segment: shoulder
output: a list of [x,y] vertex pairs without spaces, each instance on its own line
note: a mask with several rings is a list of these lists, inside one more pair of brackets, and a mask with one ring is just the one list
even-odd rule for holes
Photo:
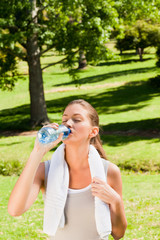
[[109,162],[108,170],[108,174],[111,178],[120,177],[121,175],[119,167],[115,164],[111,162]]
[[121,173],[119,167],[113,163],[110,162],[108,168],[107,181],[110,186],[114,189],[121,195],[122,195],[122,184]]
[[108,176],[109,174],[109,178],[114,178],[118,176],[119,174],[120,176],[120,168],[119,170],[118,166],[111,162],[105,159],[101,158],[103,165],[105,169],[105,171],[107,174]]

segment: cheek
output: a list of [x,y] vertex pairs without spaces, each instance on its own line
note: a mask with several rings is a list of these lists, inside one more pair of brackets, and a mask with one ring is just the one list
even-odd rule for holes
[[80,133],[81,134],[88,136],[90,132],[90,126],[89,125],[85,123],[82,123],[76,126],[76,131]]

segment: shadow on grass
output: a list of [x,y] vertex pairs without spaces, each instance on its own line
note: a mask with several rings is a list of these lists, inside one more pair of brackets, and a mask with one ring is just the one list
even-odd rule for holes
[[[139,110],[147,105],[147,101],[160,94],[160,93],[150,87],[147,82],[143,81],[139,82],[132,82],[123,86],[118,87],[113,89],[107,90],[96,94],[96,90],[85,94],[81,94],[77,91],[73,92],[73,95],[60,98],[54,100],[46,101],[48,113],[57,113],[61,116],[64,109],[67,104],[72,100],[80,98],[84,99],[92,104],[96,109],[99,114],[112,114],[122,112],[126,112],[132,110]],[[18,107],[10,109],[7,109],[0,111],[0,130],[20,130],[22,131],[31,130],[30,123],[30,105],[23,105]],[[131,129],[160,129],[160,119],[147,119],[145,120],[140,120],[139,122],[117,123],[113,123],[103,127],[105,131],[110,130],[123,130],[125,131]],[[58,119],[54,119],[55,122]]]
[[95,107],[99,114],[111,114],[133,110],[139,110],[145,106],[147,105],[147,101],[151,99],[153,98],[151,97],[159,96],[160,94],[157,89],[152,89],[147,82],[143,81],[139,82],[134,82],[128,83],[122,86],[109,90],[104,91],[98,94],[90,96],[89,94],[84,97],[87,101],[88,101]]
[[5,146],[10,146],[20,144],[24,141],[14,141],[16,142],[8,143],[0,143],[0,147]]
[[124,123],[125,122],[119,123],[113,123],[106,125],[102,126],[100,133],[103,141],[103,143],[107,143],[107,145],[113,146],[124,145],[130,142],[144,140],[153,139],[154,142],[160,141],[160,118],[155,118],[153,119],[149,119],[136,121],[132,121]]
[[[136,135],[138,136],[133,135],[125,136],[116,134],[114,135],[103,135],[105,134],[101,135],[101,137],[102,143],[113,147],[125,145],[131,142],[136,142],[144,140],[151,140],[152,138],[153,137],[140,136]],[[154,144],[155,142],[159,142],[160,140],[160,139],[156,138],[157,139],[153,139]],[[154,121],[156,119],[153,119],[153,123]],[[159,121],[160,123],[160,118]]]
[[48,112],[50,112],[55,113],[60,111],[62,112],[67,104],[74,99],[80,98],[84,99],[89,102],[94,106],[99,114],[111,114],[133,110],[139,110],[145,106],[145,101],[147,101],[157,94],[160,94],[155,92],[155,90],[152,90],[145,81],[140,81],[142,82],[132,82],[116,88],[109,90],[104,91],[96,94],[96,89],[93,95],[89,93],[87,94],[77,95],[78,91],[73,93],[74,95],[63,98],[58,98],[55,103],[55,100],[48,101],[47,104]]
[[30,124],[30,106],[27,104],[26,104],[14,108],[1,110],[0,113],[0,128],[1,132],[3,130],[7,131],[10,130],[29,130],[31,129]]
[[115,61],[102,62],[96,66],[109,66],[116,65],[121,64],[119,65],[125,64],[129,64],[135,62],[144,62],[152,59],[154,58],[147,58],[141,61],[139,59],[135,58],[136,59],[129,59],[125,60]]
[[160,134],[160,118],[155,118],[151,119],[148,119],[136,121],[125,122],[121,122],[111,123],[107,125],[103,125],[103,130],[105,134],[105,131],[127,131],[132,130],[133,134],[135,132],[133,131],[139,130],[144,131],[153,130],[156,132],[154,133],[159,132]]
[[[147,68],[146,67],[142,68],[132,69],[128,70],[118,71],[102,74],[97,75],[83,78],[79,79],[78,82],[81,85],[95,83],[105,81],[105,80],[113,78],[118,77],[124,76],[124,80],[125,80],[125,76],[128,75],[133,74],[137,74],[151,72],[157,69],[155,68],[157,67],[149,67]],[[75,80],[68,82],[67,83],[52,85],[57,87],[62,85],[65,86],[73,84],[75,84]]]

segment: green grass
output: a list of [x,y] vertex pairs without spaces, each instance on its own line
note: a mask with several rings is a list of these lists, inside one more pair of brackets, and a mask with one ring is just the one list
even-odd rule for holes
[[123,175],[123,184],[124,182],[123,188],[124,202],[127,219],[128,222],[128,226],[125,237],[126,240],[133,239],[155,240],[160,239],[160,230],[159,232],[160,224],[159,220],[160,212],[160,175]]
[[103,136],[103,145],[108,157],[108,159],[118,165],[121,169],[142,172],[151,171],[155,171],[160,170],[160,157],[158,149],[160,149],[160,142],[158,138],[149,138],[137,136],[128,136],[106,135],[108,136]]
[[[124,239],[125,240],[141,239],[146,240],[155,240],[160,239],[160,234],[159,230],[160,226],[159,218],[160,214],[160,175],[140,174],[128,174],[122,173],[123,187],[123,194],[125,210],[128,223],[128,225]],[[42,232],[43,222],[43,207],[44,209],[43,201],[41,193],[39,194],[38,198],[31,208],[24,214],[17,218],[10,217],[7,211],[7,206],[10,193],[18,177],[6,177],[0,176],[0,216],[1,214],[0,223],[1,227],[0,234],[0,239],[5,240],[17,239],[22,240],[27,239],[31,240],[36,239],[47,239],[47,236]]]
[[[103,134],[102,137],[103,143],[109,159],[115,163],[123,169],[138,171],[160,171],[160,153],[158,150],[160,146],[159,136],[146,136],[138,133],[151,132],[159,133],[160,125],[160,94],[159,90],[150,86],[148,82],[149,78],[156,76],[157,72],[155,65],[156,61],[154,52],[149,50],[144,56],[144,61],[140,62],[138,57],[134,54],[129,53],[122,55],[120,61],[114,60],[106,62],[102,62],[96,66],[89,66],[84,70],[78,72],[80,78],[79,81],[80,86],[74,90],[62,91],[53,91],[56,89],[75,87],[75,82],[70,78],[66,69],[62,69],[59,65],[46,69],[43,75],[44,79],[45,98],[46,100],[48,115],[51,121],[61,123],[62,112],[67,104],[72,100],[78,98],[82,98],[90,102],[96,109],[100,118],[100,124],[104,132],[108,132],[107,135]],[[19,80],[16,84],[15,89],[11,92],[6,92],[0,91],[0,131],[17,130],[23,131],[27,130],[31,130],[30,123],[30,107],[27,76],[25,76],[26,80]],[[10,175],[15,173],[19,174],[25,163],[34,144],[34,137],[3,137],[3,134],[0,138],[0,174]],[[52,52],[42,58],[42,65],[55,61],[61,57],[56,55]],[[21,61],[20,66],[21,71],[27,73],[27,65]],[[116,134],[116,132],[123,132],[127,134]],[[45,157],[50,158],[52,152]]]
[[38,198],[34,204],[30,209],[30,210],[20,217],[14,218],[9,215],[7,211],[7,206],[10,193],[17,179],[17,177],[4,177],[0,176],[0,212],[1,218],[0,223],[1,227],[0,232],[0,239],[7,240],[11,240],[11,239],[15,240],[34,239],[47,239],[45,234],[42,233],[43,215],[43,202],[41,194],[40,193]]
[[[83,98],[90,102],[98,111],[103,132],[102,137],[103,145],[109,160],[117,164],[122,169],[123,191],[125,209],[128,222],[128,226],[124,240],[149,240],[160,239],[159,225],[160,207],[160,176],[155,172],[160,171],[160,141],[158,136],[146,135],[141,133],[150,132],[159,133],[160,125],[160,94],[159,90],[151,87],[148,82],[148,79],[157,75],[157,70],[155,66],[156,59],[153,51],[148,51],[143,62],[139,62],[138,57],[134,54],[129,53],[125,54],[121,57],[121,61],[115,60],[101,63],[97,66],[90,66],[85,70],[78,72],[79,76],[79,87],[75,90],[71,90],[60,92],[54,92],[55,87],[57,89],[75,87],[75,83],[69,76],[66,69],[62,69],[59,65],[50,68],[45,71],[43,75],[46,101],[49,118],[53,121],[60,123],[63,109],[67,103],[76,98]],[[29,211],[20,217],[14,218],[8,215],[7,210],[7,205],[10,193],[17,179],[16,175],[20,174],[27,160],[34,145],[35,136],[11,136],[7,137],[0,135],[0,174],[12,176],[6,177],[0,175],[0,210],[1,220],[0,239],[6,240],[43,239],[47,239],[46,235],[42,233],[43,217],[43,201],[41,193]],[[17,130],[25,131],[31,129],[30,124],[30,113],[28,83],[28,76],[24,76],[26,80],[19,80],[16,84],[15,89],[11,92],[6,92],[0,91],[0,131]],[[54,56],[52,51],[51,53],[42,58],[42,65],[58,60],[61,56]],[[21,61],[20,68],[23,73],[27,74],[27,65]],[[54,149],[46,154],[43,160],[50,159]],[[138,170],[138,175],[132,172]],[[146,174],[139,174],[146,171]]]
[[[108,136],[102,135],[103,144],[104,148],[107,154],[109,160],[118,165],[121,169],[141,172],[144,171],[156,171],[160,169],[160,154],[158,150],[160,149],[160,142],[158,138],[148,138],[144,137],[144,138],[136,136],[128,136],[106,135]],[[13,137],[6,137],[0,138],[0,149],[1,147],[0,156],[0,174],[9,175],[20,174],[33,148],[34,144],[35,136],[15,136]],[[53,153],[54,149],[46,154],[43,160],[47,160],[50,159]]]

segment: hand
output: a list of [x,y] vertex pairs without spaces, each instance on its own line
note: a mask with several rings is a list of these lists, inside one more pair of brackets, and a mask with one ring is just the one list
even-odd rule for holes
[[92,195],[97,197],[99,198],[106,203],[110,205],[114,205],[115,206],[118,200],[119,202],[120,198],[120,197],[118,193],[109,185],[107,183],[96,177],[94,177],[92,181],[91,188],[92,186]]
[[[34,148],[34,149],[36,152],[40,152],[44,155],[45,154],[53,148],[61,141],[62,141],[63,133],[61,133],[58,138],[57,140],[56,138],[56,140],[52,142],[47,144],[43,144],[39,142],[38,137],[36,137]],[[58,128],[59,125],[57,123],[53,123],[51,124],[46,125],[43,127],[50,127],[55,129],[59,129]]]

